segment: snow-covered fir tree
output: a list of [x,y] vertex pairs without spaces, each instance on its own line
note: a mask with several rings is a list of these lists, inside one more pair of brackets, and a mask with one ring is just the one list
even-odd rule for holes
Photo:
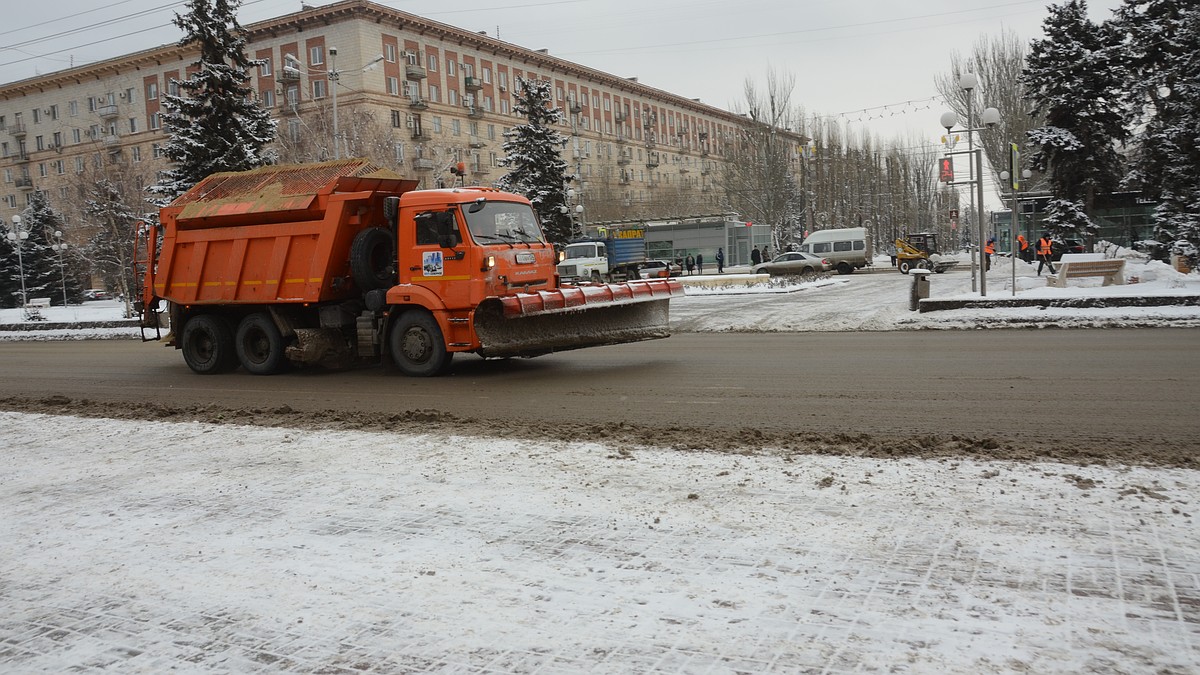
[[260,63],[245,56],[245,34],[235,18],[241,0],[188,0],[188,13],[176,16],[174,22],[185,34],[179,45],[199,47],[200,53],[195,72],[179,84],[180,95],[163,95],[163,128],[169,139],[162,151],[173,165],[151,189],[160,204],[166,204],[212,173],[252,169],[271,162],[274,157],[268,146],[274,140],[276,124],[258,102],[250,85],[248,71]]
[[1033,151],[1029,161],[1033,167],[1048,174],[1048,184],[1058,203],[1045,222],[1053,237],[1060,239],[1068,237],[1083,239],[1094,234],[1097,228],[1089,216],[1093,213],[1097,195],[1109,192],[1116,188],[1124,171],[1117,144],[1126,138],[1120,92],[1124,82],[1124,51],[1113,27],[1108,24],[1097,25],[1088,18],[1084,0],[1068,0],[1062,4],[1051,6],[1043,25],[1046,38],[1032,42],[1022,77],[1026,97],[1032,107],[1031,114],[1045,114],[1046,125],[1030,131],[1028,135]]
[[1127,37],[1129,79],[1128,96],[1129,126],[1143,129],[1133,152],[1134,165],[1128,177],[1129,184],[1157,203],[1155,211],[1156,237],[1173,251],[1186,255],[1192,268],[1200,267],[1200,4],[1168,0],[1127,0],[1117,11],[1117,24]]
[[528,121],[505,132],[504,157],[499,160],[500,165],[508,168],[509,172],[496,181],[496,186],[503,190],[524,195],[530,200],[539,217],[548,240],[557,244],[567,243],[572,237],[573,231],[565,185],[566,181],[574,178],[567,170],[567,164],[561,157],[561,151],[566,146],[567,138],[552,127],[563,120],[563,109],[552,106],[551,81],[516,78],[514,111]]
[[86,250],[94,270],[103,280],[106,286],[125,299],[128,307],[137,288],[133,260],[134,246],[138,216],[128,205],[129,201],[116,184],[102,179],[92,186],[83,213],[95,230]]
[[[20,306],[21,271],[22,267],[27,298],[49,298],[52,304],[62,304],[64,280],[69,302],[78,302],[82,291],[79,276],[81,269],[78,259],[73,253],[64,253],[61,266],[59,255],[53,247],[59,240],[54,233],[64,231],[64,217],[50,205],[42,191],[31,192],[29,205],[21,212],[21,229],[29,235],[22,242],[19,262],[15,245],[5,236],[3,256],[5,262],[0,266],[5,272],[3,305],[7,307]],[[10,223],[8,231],[18,231]]]

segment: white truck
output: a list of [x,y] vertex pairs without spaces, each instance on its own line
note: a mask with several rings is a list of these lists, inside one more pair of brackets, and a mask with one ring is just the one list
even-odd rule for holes
[[814,231],[805,239],[798,250],[802,253],[809,253],[829,260],[833,267],[840,274],[851,274],[854,270],[872,265],[872,250],[870,233],[864,228],[840,228]]
[[564,250],[564,256],[557,266],[560,279],[565,282],[587,282],[622,281],[639,278],[638,268],[646,263],[644,231],[640,227],[606,231],[603,237],[583,239],[569,243]]

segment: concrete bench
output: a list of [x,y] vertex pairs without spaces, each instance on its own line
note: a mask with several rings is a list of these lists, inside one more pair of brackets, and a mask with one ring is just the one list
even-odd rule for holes
[[46,297],[44,298],[30,298],[26,303],[24,309],[24,316],[26,320],[43,321],[47,319],[43,312],[49,309],[51,302],[50,298]]
[[1047,285],[1065,289],[1067,278],[1102,277],[1104,286],[1112,284],[1125,284],[1124,274],[1125,260],[1121,259],[1104,258],[1102,254],[1064,254],[1058,263],[1056,273],[1047,277]]

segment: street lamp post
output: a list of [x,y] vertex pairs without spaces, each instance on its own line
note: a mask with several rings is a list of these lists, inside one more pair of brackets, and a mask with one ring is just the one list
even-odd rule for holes
[[[1012,201],[1013,199],[1010,240],[1010,253],[1012,260],[1012,295],[1016,296],[1015,271],[1018,252],[1016,237],[1019,231],[1019,196],[1020,180],[1014,177],[1019,163],[1016,143],[1012,144],[1010,154],[1010,170],[1002,171],[1000,175],[1001,180],[1008,183],[1011,178]],[[1025,169],[1020,174],[1023,179],[1028,180],[1033,175],[1029,169]]]
[[[985,231],[983,190],[982,147],[975,150],[972,138],[974,133],[996,125],[1000,120],[1000,114],[997,108],[986,108],[981,117],[982,127],[973,127],[969,118],[967,128],[963,131],[968,135],[969,151],[948,154],[967,154],[974,162],[973,177],[967,181],[950,183],[950,185],[963,184],[974,184],[973,205],[978,223],[978,245],[979,287],[980,294],[986,297],[986,260],[984,251]],[[953,112],[942,113],[940,121],[949,135],[954,126],[959,122],[957,114]],[[973,280],[976,258],[972,256]],[[970,84],[974,88],[974,76],[968,73],[971,77]],[[970,119],[970,102],[967,113]],[[964,87],[970,93],[970,88]]]
[[18,257],[19,274],[21,279],[21,300],[22,308],[26,318],[28,318],[27,299],[27,292],[24,274],[23,265],[22,247],[24,242],[28,237],[28,231],[22,227],[22,219],[18,214],[11,217],[15,228],[7,234],[7,238],[16,246]]
[[60,276],[62,287],[64,310],[68,304],[67,290],[65,283],[65,268],[63,260],[63,254],[68,249],[68,245],[64,240],[62,231],[57,230],[53,233],[54,241],[51,248],[57,253],[60,266]]

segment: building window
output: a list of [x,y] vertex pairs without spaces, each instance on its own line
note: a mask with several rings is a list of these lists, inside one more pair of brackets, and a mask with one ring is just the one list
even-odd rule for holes
[[32,111],[32,119],[34,124],[40,123],[41,119],[41,108],[33,108]]
[[276,106],[275,91],[272,89],[267,89],[262,92],[261,100],[264,108],[272,108]]
[[161,121],[160,114],[157,112],[150,114],[148,123],[151,130],[156,130],[160,129],[161,125]]
[[76,173],[82,173],[85,168],[85,159],[81,156],[75,156],[75,169]]
[[42,135],[38,135],[35,139],[35,147],[37,151],[41,151],[45,149],[44,139]]
[[39,163],[38,168],[40,177],[48,177],[48,171],[45,163]]
[[451,89],[448,92],[448,96],[447,101],[450,105],[455,106],[459,104],[458,97],[458,91]]
[[178,81],[172,78],[168,83],[168,94],[172,96],[178,96],[180,92],[180,86]]
[[440,134],[442,131],[442,118],[439,116],[433,116],[433,129],[434,133]]
[[78,144],[82,142],[81,138],[82,134],[80,128],[74,128],[71,130],[72,136],[72,140],[73,144]]
[[482,79],[483,83],[488,84],[492,84],[492,73],[490,67],[482,67]]
[[13,175],[11,169],[6,168],[4,171],[5,183],[13,183]]
[[137,128],[137,118],[129,118],[129,125],[130,133],[137,133],[138,129]]
[[51,120],[59,120],[59,108],[57,104],[52,104],[49,109],[49,115]]
[[394,146],[394,152],[395,162],[398,164],[403,164],[405,157],[405,147],[403,143],[397,142]]
[[399,95],[399,81],[397,77],[387,77],[386,80],[387,94],[395,96]]
[[53,147],[60,147],[63,145],[62,136],[62,132],[57,131],[53,133],[52,142]]
[[321,44],[310,48],[310,54],[309,61],[310,65],[318,65],[323,64],[324,48]]
[[287,104],[294,108],[298,105],[298,101],[299,95],[297,86],[291,86],[287,88],[285,96],[286,96]]
[[163,157],[164,153],[162,147],[157,143],[152,143],[152,157],[156,159]]
[[489,124],[487,127],[487,136],[489,140],[495,140],[496,137],[495,132],[495,125]]
[[455,77],[456,73],[455,69],[456,63],[451,59],[447,59],[447,70],[446,72],[448,77]]
[[149,82],[146,87],[147,93],[146,98],[148,101],[157,100],[158,96],[158,86],[157,82]]
[[403,118],[401,111],[394,109],[390,111],[391,126],[394,128],[398,128],[402,126]]
[[313,99],[323,99],[326,95],[326,80],[313,80],[312,85]]
[[68,114],[73,117],[77,116],[79,111],[78,101],[74,100],[68,102]]
[[451,127],[453,136],[461,136],[461,121],[456,118],[451,120]]
[[290,119],[288,122],[288,129],[289,137],[292,142],[297,143],[300,141],[301,133],[301,121],[294,119]]
[[432,52],[427,55],[427,70],[430,72],[438,72],[438,56]]
[[260,77],[270,77],[273,72],[273,62],[271,57],[266,57],[259,63],[258,68]]
[[396,45],[390,44],[384,44],[384,52],[385,60],[390,63],[396,62],[397,58],[397,50]]
[[58,175],[62,175],[66,173],[65,161],[60,159],[54,162],[55,170]]
[[435,103],[440,103],[440,90],[437,85],[429,84],[429,98],[430,102]]
[[133,146],[131,149],[132,162],[141,162],[141,155],[140,146]]

